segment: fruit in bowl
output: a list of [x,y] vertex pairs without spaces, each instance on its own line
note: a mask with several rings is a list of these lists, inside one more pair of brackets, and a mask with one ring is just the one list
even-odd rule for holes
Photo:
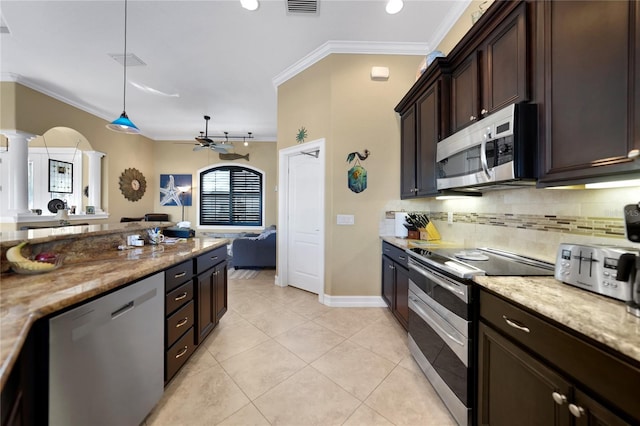
[[6,252],[7,259],[11,266],[11,268],[14,272],[22,274],[37,274],[51,271],[57,269],[62,265],[63,255],[47,252],[39,253],[33,260],[22,255],[21,250],[28,242],[23,242],[11,248]]

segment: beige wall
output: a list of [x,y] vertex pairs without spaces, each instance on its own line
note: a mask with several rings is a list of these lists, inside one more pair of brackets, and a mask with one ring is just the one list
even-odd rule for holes
[[[414,82],[417,69],[422,58],[413,56],[335,54],[326,58],[280,86],[278,90],[278,150],[295,144],[295,133],[302,125],[308,129],[309,141],[325,137],[327,146],[325,293],[334,296],[375,296],[380,294],[380,243],[378,238],[379,214],[389,199],[399,199],[400,128],[398,116],[393,109]],[[355,150],[361,153],[367,148],[371,153],[370,157],[361,163],[368,173],[368,188],[358,195],[347,188],[347,171],[354,165],[346,162],[347,155]],[[387,66],[390,70],[389,81],[371,81],[370,74],[371,66]],[[350,214],[355,216],[355,226],[336,225],[337,214]]]
[[[52,135],[65,132],[59,129],[67,127],[78,131],[85,139],[79,149],[92,149],[106,154],[102,161],[102,208],[111,215],[109,219],[92,222],[118,222],[122,216],[139,217],[150,212],[166,212],[174,222],[181,219],[181,208],[160,206],[159,185],[160,174],[176,173],[193,175],[193,183],[197,186],[197,169],[220,162],[217,155],[210,151],[192,152],[192,140],[181,143],[152,141],[144,136],[121,134],[106,129],[107,121],[16,83],[2,83],[2,125],[1,129],[14,129],[37,135],[47,134],[48,141],[57,146],[64,145]],[[275,193],[277,166],[276,144],[272,142],[251,142],[249,147],[239,147],[238,154],[250,153],[250,165],[266,172],[265,225],[276,223],[277,201]],[[119,188],[119,178],[123,171],[129,168],[136,168],[145,176],[147,188],[142,198],[135,202],[125,199]],[[195,207],[185,207],[185,219],[191,221],[194,228],[197,222]],[[33,146],[42,146],[41,137],[32,142]],[[69,147],[75,147],[77,139],[69,140]],[[239,165],[246,160],[236,160]]]
[[[254,141],[250,142],[248,147],[244,147],[241,143],[235,143],[235,153],[242,155],[249,154],[249,161],[242,159],[231,161],[219,160],[219,154],[209,149],[197,151],[193,151],[195,141],[191,140],[184,141],[155,141],[154,174],[158,179],[161,174],[192,174],[192,182],[193,190],[197,193],[199,186],[197,171],[203,168],[223,163],[257,168],[265,172],[265,179],[263,183],[265,190],[265,226],[277,223],[277,194],[274,189],[277,184],[277,158],[276,143]],[[168,213],[172,222],[181,220],[182,210],[180,206],[161,206],[159,188],[157,184],[151,191],[150,195],[154,203],[153,212]],[[191,222],[192,228],[196,229],[197,217],[196,196],[193,197],[194,206],[185,206],[185,219]],[[207,232],[224,232],[225,230],[211,230]]]
[[[16,83],[3,83],[3,93],[7,85],[14,85],[16,101],[15,113],[17,130],[37,135],[41,135],[54,127],[66,127],[74,129],[85,137],[94,150],[107,154],[102,159],[102,208],[110,214],[110,218],[105,222],[118,222],[121,216],[137,216],[153,210],[153,199],[148,190],[158,186],[158,178],[154,172],[154,142],[144,136],[121,134],[110,131],[105,126],[107,121],[36,91]],[[147,179],[147,191],[140,201],[132,202],[124,198],[119,189],[119,176],[126,168],[137,168]],[[114,113],[114,117],[120,113]]]

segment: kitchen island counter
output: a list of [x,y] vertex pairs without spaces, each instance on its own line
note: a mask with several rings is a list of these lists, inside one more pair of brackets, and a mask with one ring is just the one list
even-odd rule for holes
[[124,250],[108,247],[101,250],[90,251],[82,258],[77,258],[52,272],[36,275],[22,275],[10,272],[2,274],[0,278],[0,389],[4,386],[32,325],[39,319],[162,270],[228,243],[227,239],[194,238],[180,241],[173,244],[147,245],[140,247],[131,247]]
[[507,299],[544,316],[566,327],[592,339],[640,363],[640,319],[626,312],[625,303],[579,289],[563,283],[551,277],[513,277],[475,276],[474,281],[483,287]]

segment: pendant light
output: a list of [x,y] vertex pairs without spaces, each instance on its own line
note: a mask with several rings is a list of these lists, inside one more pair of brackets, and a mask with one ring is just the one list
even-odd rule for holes
[[126,76],[127,60],[127,52],[126,48],[127,44],[127,0],[125,0],[124,27],[124,44],[123,67],[124,71],[123,92],[123,112],[116,120],[106,125],[107,128],[113,131],[130,134],[138,134],[141,132],[138,128],[128,117],[126,113],[126,90],[127,80]]

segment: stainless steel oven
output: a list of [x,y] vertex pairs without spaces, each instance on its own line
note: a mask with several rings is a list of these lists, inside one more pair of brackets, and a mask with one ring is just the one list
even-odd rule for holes
[[477,275],[554,275],[554,265],[513,254],[491,249],[460,250],[446,249],[428,250],[415,248],[407,250],[409,271],[409,319],[408,323],[409,347],[414,358],[458,424],[463,425],[472,424],[477,399],[475,378],[476,364],[476,307],[473,277]]
[[410,273],[409,290],[409,347],[413,356],[459,425],[471,424],[471,397],[473,375],[470,366],[472,359],[471,293],[470,284],[455,280],[430,268],[422,262],[410,257],[409,262]]

